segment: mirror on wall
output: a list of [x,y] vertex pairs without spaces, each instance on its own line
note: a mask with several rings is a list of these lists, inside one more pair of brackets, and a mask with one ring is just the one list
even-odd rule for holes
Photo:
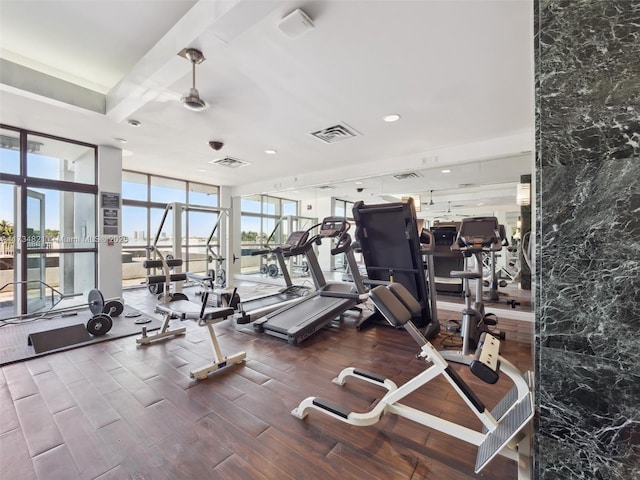
[[[280,192],[281,196],[300,201],[302,209],[311,207],[318,218],[331,214],[330,205],[338,201],[353,203],[361,200],[368,204],[396,202],[412,196],[416,205],[417,217],[422,225],[429,228],[437,224],[460,222],[464,217],[496,216],[500,224],[504,225],[508,245],[494,258],[496,277],[484,288],[487,293],[493,289],[492,295],[499,308],[513,308],[507,302],[515,300],[519,310],[531,312],[531,292],[520,287],[519,279],[522,266],[522,208],[517,202],[518,185],[522,176],[531,174],[534,159],[529,151],[521,154],[457,164],[401,171],[384,175],[359,177],[296,190]],[[445,291],[439,299],[456,301],[456,291],[452,296]],[[489,278],[493,269],[490,258],[483,270]]]

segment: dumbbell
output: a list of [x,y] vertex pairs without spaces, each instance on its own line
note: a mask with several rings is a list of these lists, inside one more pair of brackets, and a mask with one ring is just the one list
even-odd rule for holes
[[88,304],[90,311],[94,314],[88,322],[86,327],[88,332],[94,336],[98,336],[106,334],[112,328],[113,324],[112,318],[120,315],[124,311],[124,306],[122,302],[115,299],[105,302],[103,295],[98,289],[92,289],[88,295]]

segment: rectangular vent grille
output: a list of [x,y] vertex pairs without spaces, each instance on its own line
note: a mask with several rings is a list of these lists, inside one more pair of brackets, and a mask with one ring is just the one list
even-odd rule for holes
[[423,176],[415,172],[410,172],[408,173],[398,174],[392,176],[398,181],[400,181],[412,179],[420,178]]
[[331,185],[321,185],[323,186],[318,186],[317,189],[322,190],[329,190],[337,188]]
[[209,163],[226,167],[231,168],[237,168],[246,166],[251,164],[248,162],[229,157],[218,159],[210,161]]
[[311,135],[327,143],[335,143],[339,141],[354,137],[359,135],[356,131],[347,126],[343,124],[339,124],[320,130],[311,133]]

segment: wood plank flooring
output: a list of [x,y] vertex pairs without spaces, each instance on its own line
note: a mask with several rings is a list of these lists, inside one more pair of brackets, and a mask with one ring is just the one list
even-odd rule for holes
[[[353,380],[341,388],[330,381],[343,367],[354,366],[386,375],[399,385],[424,369],[425,364],[414,357],[419,348],[406,332],[380,325],[359,333],[353,321],[348,319],[294,347],[269,335],[257,335],[226,320],[214,326],[225,354],[246,350],[247,363],[213,374],[205,381],[190,380],[189,371],[210,362],[211,350],[207,330],[187,321],[187,335],[140,348],[132,337],[92,345],[3,367],[0,373],[0,476],[1,480],[146,479],[376,479],[449,480],[479,478],[500,480],[516,478],[516,463],[498,456],[479,476],[473,473],[477,448],[390,414],[371,427],[352,427],[314,411],[302,422],[289,413],[306,396],[320,396],[358,411],[370,408],[384,392],[372,385]],[[438,378],[406,399],[407,404],[477,429],[480,423],[443,379]],[[493,406],[512,385],[505,377],[492,387],[476,379],[464,366],[454,366],[487,405]],[[503,355],[523,370],[532,368],[531,345],[508,340],[503,343]],[[141,291],[130,294],[127,303],[152,314],[153,297]]]

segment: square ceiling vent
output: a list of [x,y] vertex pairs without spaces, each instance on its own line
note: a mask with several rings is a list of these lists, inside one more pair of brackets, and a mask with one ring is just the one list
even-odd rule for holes
[[208,163],[222,166],[230,168],[238,168],[246,166],[251,164],[248,162],[244,161],[230,157],[223,158],[210,161]]
[[342,123],[316,131],[311,133],[311,135],[326,143],[333,143],[358,136],[360,134],[352,128],[347,126],[346,124]]
[[407,172],[409,173],[405,173],[393,175],[393,178],[399,181],[414,179],[420,178],[423,176],[422,175],[416,172]]

